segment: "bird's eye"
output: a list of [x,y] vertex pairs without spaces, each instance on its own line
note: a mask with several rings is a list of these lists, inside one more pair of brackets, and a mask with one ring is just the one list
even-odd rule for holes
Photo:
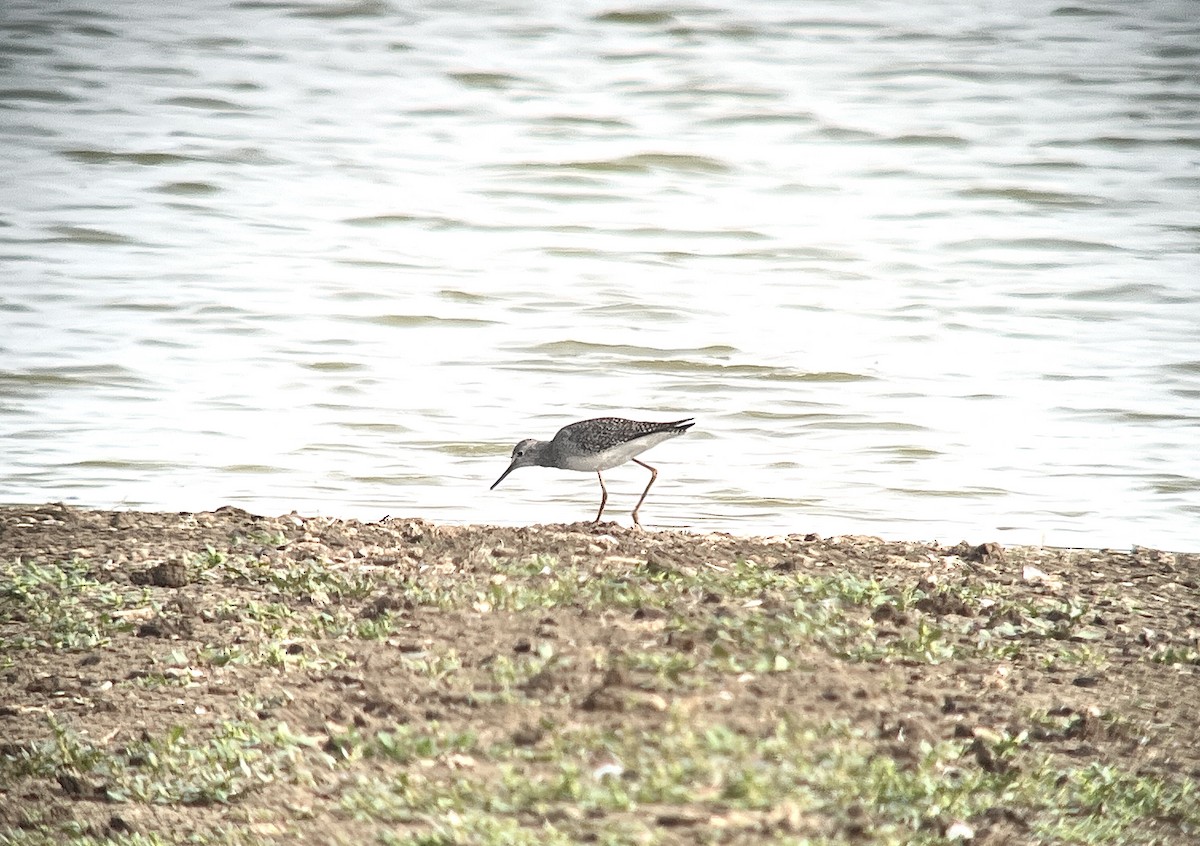
[[516,457],[520,457],[524,455],[525,451],[520,449],[515,451],[515,455]]

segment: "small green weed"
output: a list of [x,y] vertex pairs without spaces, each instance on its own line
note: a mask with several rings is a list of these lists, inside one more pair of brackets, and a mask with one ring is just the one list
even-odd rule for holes
[[46,647],[57,649],[88,650],[108,644],[116,633],[133,630],[132,624],[122,619],[119,612],[150,601],[146,589],[132,589],[96,579],[86,562],[75,559],[55,564],[0,562],[0,651]]
[[193,741],[182,726],[173,727],[164,736],[139,740],[117,749],[102,747],[70,730],[51,716],[47,719],[53,736],[0,759],[9,776],[22,775],[61,780],[66,777],[88,783],[91,790],[111,801],[195,804],[228,804],[255,787],[282,778],[298,778],[300,760],[307,744],[287,731],[286,725],[268,729],[259,724],[229,720],[220,724],[211,736]]

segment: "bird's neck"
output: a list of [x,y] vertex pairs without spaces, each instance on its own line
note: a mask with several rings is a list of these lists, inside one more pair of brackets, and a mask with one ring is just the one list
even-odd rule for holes
[[553,442],[537,442],[532,448],[532,454],[533,462],[536,466],[551,467],[556,466],[555,457],[555,447]]

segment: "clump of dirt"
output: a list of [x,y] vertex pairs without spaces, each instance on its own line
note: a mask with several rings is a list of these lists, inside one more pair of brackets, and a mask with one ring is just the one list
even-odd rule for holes
[[1200,711],[1195,694],[1200,657],[1200,554],[1009,547],[990,542],[945,546],[799,534],[768,538],[627,529],[612,523],[508,527],[436,525],[416,518],[371,523],[290,515],[263,518],[232,507],[201,513],[107,512],[44,504],[0,509],[0,831],[104,839],[133,833],[195,842],[500,842],[577,842],[605,835],[667,843],[766,842],[791,835],[867,843],[968,841],[976,843],[1071,842],[1071,830],[1101,842],[1194,843],[1199,835]]

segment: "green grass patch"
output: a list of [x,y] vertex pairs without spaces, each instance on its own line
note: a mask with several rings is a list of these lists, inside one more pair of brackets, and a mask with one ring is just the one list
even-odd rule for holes
[[122,618],[120,611],[151,604],[148,591],[97,579],[88,563],[77,559],[49,564],[33,562],[0,562],[0,651],[46,648],[84,651],[107,645],[115,634],[132,630],[133,625]]
[[[609,820],[620,820],[630,838],[613,842],[657,842],[654,814],[674,808],[704,823],[694,831],[698,842],[721,842],[729,827],[709,825],[710,820],[739,819],[750,828],[778,817],[782,806],[800,820],[822,820],[816,830],[781,830],[781,834],[820,836],[819,841],[873,844],[941,844],[953,823],[979,824],[996,813],[1016,814],[1027,826],[1031,843],[1155,843],[1155,824],[1200,831],[1200,808],[1193,783],[1138,775],[1112,766],[1056,767],[1026,748],[1026,735],[918,744],[904,759],[880,755],[872,734],[840,722],[811,724],[789,719],[754,734],[718,724],[698,726],[676,713],[659,730],[575,728],[554,732],[535,751],[505,743],[482,747],[474,736],[448,735],[435,727],[428,734],[406,731],[399,754],[385,755],[404,767],[389,776],[360,781],[344,790],[337,808],[350,820],[409,828],[393,842],[509,842],[579,842],[609,830]],[[396,738],[390,734],[372,738],[355,737],[353,746],[375,756]]]
[[339,568],[327,561],[314,559],[290,560],[283,564],[248,556],[228,556],[211,552],[199,557],[195,562],[200,580],[233,586],[244,585],[265,588],[269,594],[319,603],[324,603],[364,597],[376,588],[376,581],[370,575]]
[[68,793],[78,796],[103,798],[112,802],[175,803],[186,805],[229,804],[252,790],[280,779],[301,780],[305,771],[300,759],[314,752],[315,741],[293,735],[283,723],[270,728],[255,722],[224,721],[208,736],[193,738],[185,728],[177,725],[158,737],[145,737],[116,749],[99,745],[48,716],[51,738],[6,751],[0,758],[0,771],[5,779],[33,777],[57,781]]

